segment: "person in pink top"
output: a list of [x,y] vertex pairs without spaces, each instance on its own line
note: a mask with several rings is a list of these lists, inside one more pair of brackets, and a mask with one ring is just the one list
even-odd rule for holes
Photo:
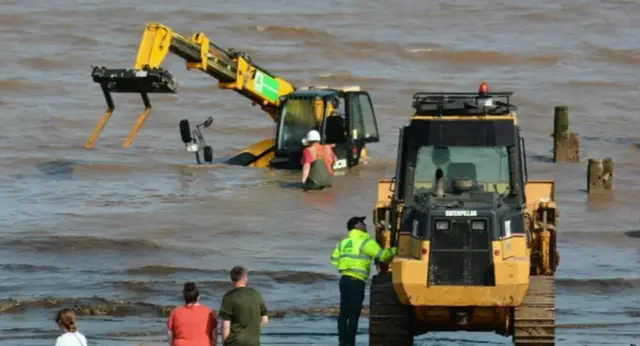
[[185,304],[172,310],[167,322],[169,336],[170,346],[216,346],[217,342],[217,319],[216,312],[205,305],[199,303],[200,297],[199,291],[194,282],[188,282],[184,284],[183,293]]

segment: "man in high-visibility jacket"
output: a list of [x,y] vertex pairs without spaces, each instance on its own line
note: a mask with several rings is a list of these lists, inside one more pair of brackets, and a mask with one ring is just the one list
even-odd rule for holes
[[347,222],[348,237],[339,241],[331,257],[331,261],[338,269],[341,274],[339,286],[340,294],[340,311],[338,321],[339,342],[341,346],[354,346],[359,319],[365,295],[365,284],[369,277],[372,259],[375,258],[384,263],[391,261],[398,251],[395,247],[390,250],[381,248],[374,238],[368,235],[364,217],[353,217]]

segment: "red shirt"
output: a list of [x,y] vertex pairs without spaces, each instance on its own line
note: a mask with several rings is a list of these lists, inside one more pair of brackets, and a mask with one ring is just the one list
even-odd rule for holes
[[308,147],[303,150],[302,161],[302,165],[309,164],[316,160],[316,151],[321,150],[323,151],[320,156],[324,159],[325,164],[330,174],[334,175],[333,164],[337,158],[330,145],[315,144]]
[[196,304],[194,305],[187,305],[176,308],[172,311],[168,319],[167,324],[168,329],[172,332],[173,340],[172,346],[211,346],[211,335],[213,330],[217,328],[217,319],[215,311],[204,305]]

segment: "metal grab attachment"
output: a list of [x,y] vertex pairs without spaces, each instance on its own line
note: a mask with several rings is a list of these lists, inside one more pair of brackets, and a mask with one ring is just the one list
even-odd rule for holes
[[144,104],[145,108],[140,114],[128,137],[124,142],[122,146],[123,149],[128,149],[132,143],[151,112],[152,108],[148,95],[150,93],[178,93],[178,85],[171,73],[161,68],[150,68],[146,66],[141,69],[109,69],[105,67],[93,67],[91,75],[95,83],[99,83],[103,92],[107,104],[107,108],[98,123],[91,136],[85,144],[85,148],[91,149],[113,113],[115,106],[111,94],[112,92],[123,93],[140,93]]

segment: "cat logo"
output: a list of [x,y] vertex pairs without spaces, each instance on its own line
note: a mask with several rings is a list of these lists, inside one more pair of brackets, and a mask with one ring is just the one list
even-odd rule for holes
[[445,216],[458,216],[473,217],[477,216],[477,211],[475,210],[449,210],[445,211]]

